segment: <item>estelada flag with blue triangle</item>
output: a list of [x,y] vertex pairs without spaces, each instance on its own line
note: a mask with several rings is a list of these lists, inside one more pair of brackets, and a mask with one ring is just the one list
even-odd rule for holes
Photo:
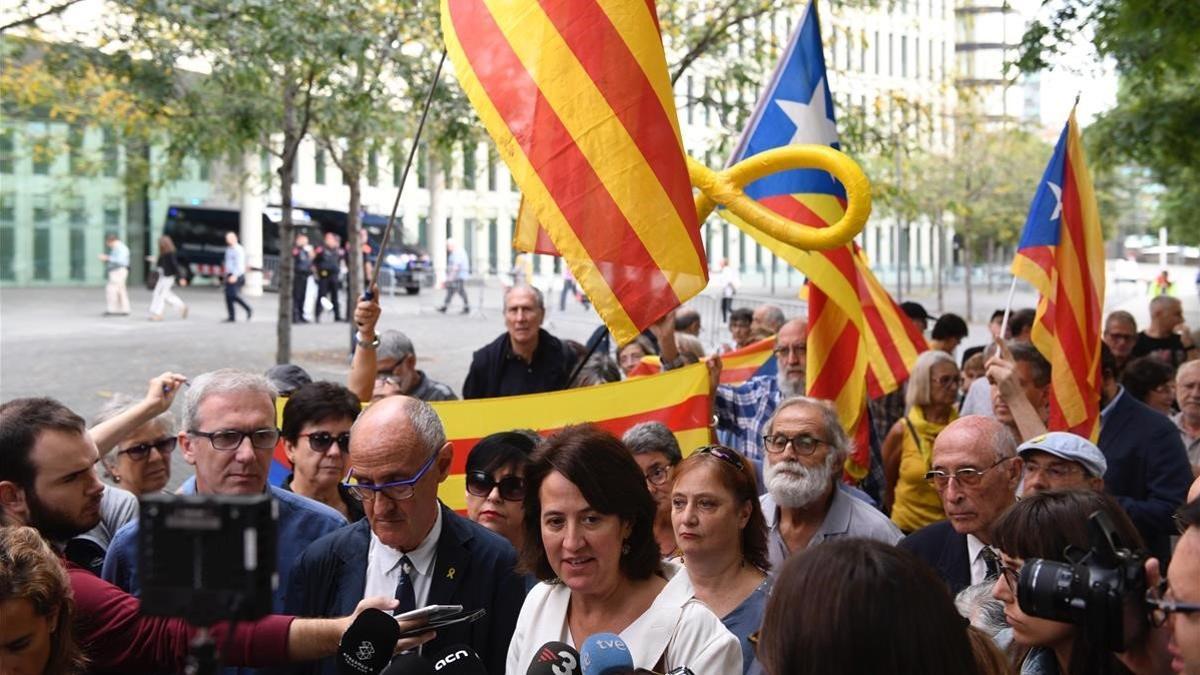
[[1034,286],[1041,293],[1031,339],[1052,366],[1049,429],[1072,432],[1095,441],[1099,433],[1099,391],[1101,383],[1101,326],[1105,288],[1104,246],[1097,205],[1073,108],[1033,199],[1012,267],[1013,274]]
[[[732,213],[722,209],[721,215],[805,274],[810,282],[807,355],[807,395],[834,401],[841,422],[856,440],[856,447],[845,467],[852,479],[862,479],[870,469],[869,434],[866,411],[867,400],[893,391],[907,378],[911,366],[928,345],[873,274],[862,251],[853,243],[829,251],[813,252],[793,247],[749,227]],[[731,161],[730,165],[772,148],[796,144],[820,144],[839,148],[834,110],[821,43],[816,2],[808,6],[754,112]],[[842,217],[847,203],[844,188],[827,171],[798,169],[770,175],[745,186],[747,194],[781,215],[814,227],[829,227]]]

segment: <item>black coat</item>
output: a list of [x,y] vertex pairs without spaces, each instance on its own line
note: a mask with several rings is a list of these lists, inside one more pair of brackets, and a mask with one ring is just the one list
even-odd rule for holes
[[927,563],[948,586],[952,594],[956,594],[971,584],[970,562],[966,535],[958,533],[947,519],[924,527],[912,533],[899,542],[899,546],[908,550]]
[[513,353],[508,333],[502,334],[491,343],[473,353],[472,363],[462,389],[463,399],[487,398],[557,391],[567,387],[574,361],[573,355],[564,343],[543,329],[539,329],[538,345],[530,363],[526,363]]

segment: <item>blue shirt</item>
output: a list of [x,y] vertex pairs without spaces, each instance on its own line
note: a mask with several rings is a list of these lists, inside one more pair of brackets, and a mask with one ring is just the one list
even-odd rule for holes
[[760,465],[763,458],[763,445],[762,436],[767,422],[774,413],[782,397],[776,376],[756,375],[740,385],[721,385],[717,387],[714,408],[720,441]]
[[122,241],[118,240],[113,242],[109,250],[106,268],[109,270],[121,268],[126,268],[130,266],[130,250]]
[[740,605],[721,619],[722,624],[739,640],[743,655],[743,673],[749,673],[755,658],[754,645],[749,642],[749,636],[759,630],[762,624],[764,614],[772,583],[771,577],[767,577]]
[[[345,518],[335,510],[321,503],[274,486],[268,487],[278,506],[278,518],[277,570],[279,582],[274,594],[273,608],[276,613],[282,613],[292,566],[309,543],[347,524]],[[141,593],[137,575],[138,535],[138,522],[134,521],[119,529],[108,550],[102,572],[102,578],[134,595]],[[195,478],[191,477],[180,488],[181,494],[195,494]]]
[[452,281],[465,280],[469,275],[469,260],[465,252],[461,249],[456,249],[448,254],[448,259],[447,280]]
[[244,248],[239,244],[234,244],[226,247],[224,257],[224,272],[226,276],[231,275],[237,277],[241,277],[245,275],[246,268]]

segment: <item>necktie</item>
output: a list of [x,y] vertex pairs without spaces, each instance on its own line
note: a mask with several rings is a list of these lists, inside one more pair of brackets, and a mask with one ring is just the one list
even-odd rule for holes
[[411,561],[407,556],[403,556],[400,561],[399,565],[401,572],[397,586],[395,596],[399,603],[395,613],[400,614],[416,609],[415,594],[411,574],[413,567]]
[[980,554],[984,561],[986,570],[985,577],[985,581],[993,581],[998,578],[1000,571],[1000,561],[994,550],[989,546],[984,546]]

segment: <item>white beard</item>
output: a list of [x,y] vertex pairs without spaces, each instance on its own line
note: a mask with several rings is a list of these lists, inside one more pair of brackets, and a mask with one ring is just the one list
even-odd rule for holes
[[777,382],[781,395],[781,400],[789,397],[806,395],[804,378],[798,381],[792,381],[786,375],[785,371],[779,370],[776,376]]
[[787,508],[802,508],[808,506],[821,497],[829,487],[833,477],[835,454],[831,452],[822,464],[814,468],[807,467],[797,460],[784,460],[764,466],[764,478],[769,494],[778,505]]

